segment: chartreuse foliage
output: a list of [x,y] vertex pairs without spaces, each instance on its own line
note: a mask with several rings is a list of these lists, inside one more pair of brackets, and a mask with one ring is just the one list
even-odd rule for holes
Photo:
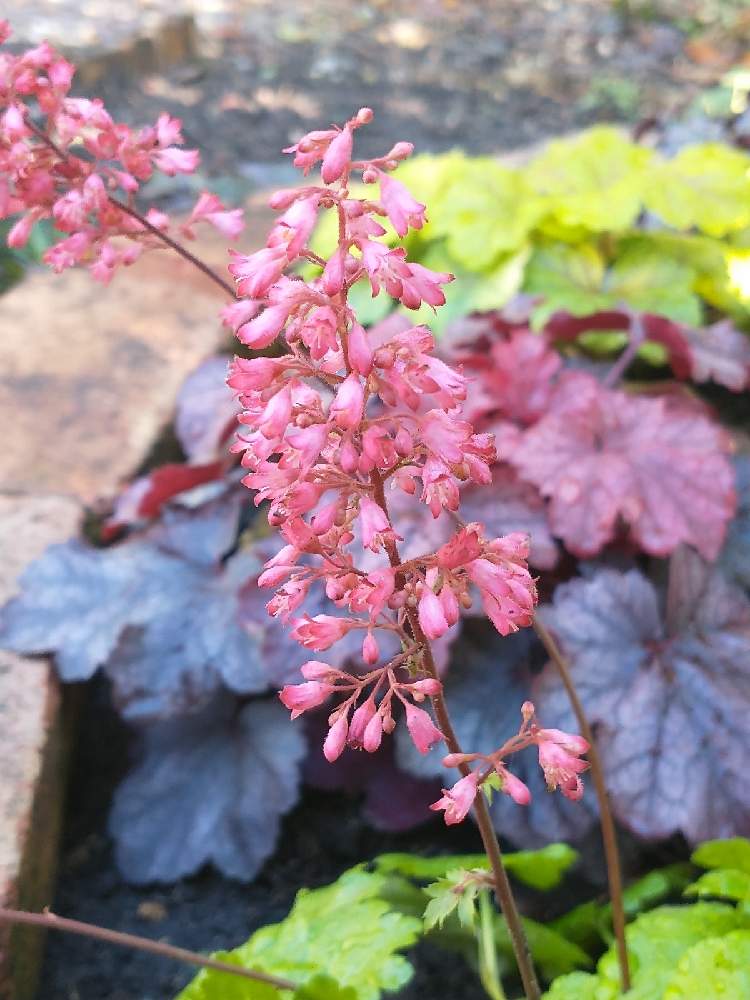
[[[446,289],[447,305],[436,318],[426,309],[433,329],[466,312],[496,308],[521,291],[543,296],[534,316],[537,325],[558,309],[581,315],[625,305],[697,326],[703,320],[706,303],[718,307],[740,321],[747,320],[750,291],[748,232],[750,225],[750,156],[717,142],[686,147],[670,159],[634,143],[612,127],[599,126],[576,137],[551,142],[527,164],[512,169],[488,157],[472,158],[458,152],[416,158],[398,168],[397,176],[429,210],[429,224],[408,238],[409,256],[436,270],[453,272],[458,279]],[[381,302],[370,304],[369,288],[354,297],[365,322],[382,318]],[[333,244],[333,219],[317,236],[320,248]]]
[[[260,929],[243,945],[216,958],[284,977],[300,984],[294,994],[211,970],[203,970],[176,1000],[376,1000],[384,992],[396,992],[409,980],[413,968],[401,952],[425,935],[436,945],[461,954],[475,967],[488,996],[497,1000],[508,997],[502,978],[514,974],[512,949],[505,924],[492,903],[485,855],[465,855],[424,858],[409,854],[386,854],[348,871],[330,887],[300,892],[289,916],[280,923]],[[738,1000],[750,996],[750,840],[738,839],[705,842],[693,853],[692,864],[680,863],[652,871],[626,888],[627,937],[633,981],[628,1000]],[[619,971],[612,936],[609,904],[590,900],[549,924],[523,919],[536,965],[550,986],[544,1000],[615,1000],[619,995]],[[558,887],[578,855],[566,844],[553,844],[541,850],[506,854],[507,867],[515,879],[539,891]],[[696,879],[697,865],[709,870]]]
[[[230,952],[220,954],[221,959],[287,978],[305,987],[295,992],[295,1000],[334,1000],[378,1000],[383,990],[396,991],[408,981],[413,967],[399,952],[415,943],[421,930],[421,921],[413,916],[396,911],[382,897],[387,877],[357,867],[347,872],[333,884],[321,889],[300,891],[288,917],[280,923],[261,928],[244,944]],[[179,1000],[271,1000],[282,995],[277,989],[243,980],[210,970],[203,970],[179,996]],[[329,992],[315,985],[320,976],[329,976],[335,985]]]
[[[750,841],[741,838],[705,842],[691,856],[694,863],[709,870],[683,890],[686,897],[704,897],[691,904],[661,906],[636,918],[626,931],[634,984],[627,996],[633,1000],[706,1000],[750,997]],[[614,946],[600,958],[595,974],[578,972],[558,978],[546,995],[546,1000],[609,1000],[619,996],[618,969]],[[586,921],[582,907],[556,922],[558,931],[571,933]]]

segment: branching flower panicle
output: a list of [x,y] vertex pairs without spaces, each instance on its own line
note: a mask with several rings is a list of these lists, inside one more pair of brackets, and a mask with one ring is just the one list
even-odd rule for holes
[[[333,699],[324,754],[334,761],[347,745],[374,752],[402,714],[414,745],[424,754],[445,737],[421,703],[441,694],[441,683],[427,663],[426,645],[449,631],[478,595],[487,616],[503,636],[531,623],[537,594],[527,566],[528,536],[519,533],[491,539],[478,522],[456,526],[450,540],[438,550],[401,562],[397,545],[402,540],[388,504],[388,495],[423,503],[434,517],[456,517],[462,483],[489,484],[496,455],[492,434],[478,434],[461,414],[467,379],[436,356],[434,338],[426,326],[413,326],[382,341],[365,332],[347,301],[348,292],[359,279],[368,280],[374,296],[384,291],[408,308],[445,303],[443,288],[453,277],[408,261],[404,248],[388,249],[380,220],[387,218],[400,236],[425,223],[425,209],[391,173],[413,148],[400,142],[382,158],[353,160],[353,134],[372,119],[372,112],[365,107],[341,127],[311,132],[287,150],[306,175],[320,163],[323,184],[275,192],[269,201],[281,214],[264,247],[249,256],[233,252],[231,267],[241,299],[230,316],[239,339],[250,348],[264,349],[280,336],[286,353],[280,358],[234,359],[228,380],[243,407],[236,446],[257,504],[268,500],[268,522],[277,527],[286,544],[266,566],[259,585],[279,588],[267,605],[270,614],[289,622],[293,637],[309,651],[323,652],[355,638],[366,669],[348,670],[313,659],[301,667],[305,682],[284,687],[280,698],[295,717]],[[537,742],[549,784],[576,798],[585,765],[528,722],[511,744]],[[464,818],[484,777],[477,772],[462,779],[444,799],[447,823]],[[320,211],[337,213],[338,243],[326,261],[307,246]],[[308,615],[300,609],[313,587],[322,587],[339,613]],[[506,744],[494,769],[517,802],[528,801],[528,792],[500,763]],[[308,282],[288,270],[299,260],[315,262],[319,275]],[[371,197],[354,198],[349,187],[354,176],[380,189]]]
[[[177,230],[166,213],[152,207],[143,219],[130,213],[141,186],[159,172],[171,176],[193,173],[199,165],[199,151],[182,148],[181,121],[163,112],[152,126],[136,130],[114,121],[100,100],[69,97],[75,68],[46,42],[19,55],[0,51],[0,219],[19,215],[8,236],[9,247],[24,247],[36,222],[47,218],[66,236],[48,248],[43,258],[58,272],[81,263],[87,265],[94,279],[108,284],[119,265],[130,265],[146,250],[165,246],[158,234]],[[215,194],[203,192],[179,233],[193,239],[195,223],[210,223],[231,240],[245,228],[241,209],[227,210]],[[0,44],[11,35],[7,22],[0,22]]]

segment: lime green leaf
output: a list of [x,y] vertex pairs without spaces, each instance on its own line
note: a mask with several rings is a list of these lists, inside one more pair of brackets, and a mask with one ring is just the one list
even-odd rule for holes
[[577,945],[565,938],[551,927],[529,919],[522,919],[534,961],[539,967],[545,978],[550,979],[577,969],[590,967],[592,963],[591,957]]
[[556,979],[549,990],[543,995],[543,1000],[613,1000],[619,993],[611,990],[603,993],[599,978],[591,974],[580,972],[575,972]]
[[548,890],[557,886],[571,866],[578,860],[579,853],[565,843],[554,843],[535,851],[522,851],[510,853],[504,856],[506,867],[519,881],[539,890]]
[[534,311],[534,324],[539,327],[555,311],[564,310],[578,316],[620,307],[625,304],[641,311],[657,313],[686,324],[697,325],[701,319],[701,305],[692,288],[695,273],[689,266],[667,258],[643,245],[628,248],[606,272],[603,257],[594,247],[584,244],[578,247],[550,246],[539,249],[533,254],[526,271],[524,291],[543,296],[544,302]]
[[663,1000],[707,1000],[711,998],[725,998],[729,1000],[739,1000],[750,996],[750,931],[738,930],[721,937],[713,937],[696,944],[683,955],[663,994]]
[[462,173],[448,187],[439,211],[432,214],[432,230],[436,235],[445,237],[450,254],[462,265],[474,271],[489,269],[501,254],[515,250],[525,243],[529,233],[544,211],[540,199],[533,196],[519,171],[511,170],[488,158],[467,160]]
[[[653,870],[626,888],[623,894],[623,904],[627,916],[631,917],[644,910],[654,906],[668,896],[681,892],[690,881],[694,873],[694,869],[688,863],[677,863],[663,868]],[[608,914],[611,909],[609,905],[605,908]]]
[[[578,859],[578,852],[564,843],[554,843],[538,850],[511,852],[504,855],[504,862],[508,871],[520,881],[535,888],[543,890],[553,888],[558,885],[567,871]],[[489,865],[485,854],[449,855],[426,858],[406,853],[391,853],[378,856],[373,863],[377,870],[384,873],[397,873],[417,880],[444,879],[450,870],[488,869]]]
[[563,310],[577,316],[590,314],[607,308],[610,303],[609,297],[603,290],[605,267],[603,258],[592,246],[585,244],[577,247],[557,246],[542,246],[533,253],[526,269],[524,291],[542,296],[544,301],[534,314],[535,325],[540,326],[554,311]]
[[[718,903],[701,902],[688,906],[664,906],[638,917],[626,930],[628,950],[631,961],[633,986],[627,1000],[662,1000],[664,990],[676,965],[689,948],[706,938],[726,934],[745,925],[746,921],[734,908]],[[619,983],[619,969],[614,945],[599,961],[598,971],[602,984],[617,988]]]
[[293,993],[293,1000],[356,1000],[357,996],[356,990],[350,987],[344,988],[334,980],[325,975],[319,975]]
[[736,869],[718,869],[707,872],[685,890],[685,895],[690,896],[730,898],[739,901],[750,900],[750,874]]
[[691,859],[694,863],[704,868],[732,868],[750,874],[750,840],[738,837],[703,842],[693,853]]
[[718,143],[708,143],[685,148],[672,159],[656,166],[650,173],[644,196],[647,207],[665,222],[679,229],[688,229],[695,227],[712,236],[722,236],[750,225],[750,156]]
[[575,943],[588,952],[600,948],[603,940],[608,941],[610,934],[609,921],[606,906],[591,900],[577,906],[552,922],[550,926],[567,939]]
[[532,161],[527,176],[531,187],[540,195],[545,196],[548,211],[564,225],[585,227],[596,232],[617,232],[628,228],[639,215],[647,176],[646,171],[652,156],[649,151],[630,142],[614,128],[598,127],[589,130],[579,137],[551,142],[541,154]]
[[[289,992],[284,993],[272,986],[216,970],[202,969],[186,988],[180,993],[176,1000],[281,1000],[289,997]],[[243,962],[237,951],[213,953],[212,958],[234,965],[243,966]]]
[[691,267],[676,260],[664,257],[657,249],[644,246],[639,248],[634,247],[619,256],[606,277],[606,289],[609,295],[611,307],[623,302],[643,312],[652,312],[689,325],[698,325],[702,319],[700,303],[692,289],[695,273]]
[[[413,971],[410,963],[397,952],[413,944],[421,930],[421,922],[415,918],[392,912],[380,895],[386,879],[382,876],[356,868],[346,872],[336,883],[321,889],[300,892],[288,917],[280,923],[261,928],[243,945],[231,952],[228,960],[284,977],[305,986],[321,974],[331,976],[341,988],[352,987],[354,1000],[378,1000],[383,990],[396,991],[408,981]],[[204,969],[180,996],[180,1000],[256,1000],[256,993],[231,995],[226,992],[227,976]],[[258,1000],[271,1000],[272,994],[257,993]]]

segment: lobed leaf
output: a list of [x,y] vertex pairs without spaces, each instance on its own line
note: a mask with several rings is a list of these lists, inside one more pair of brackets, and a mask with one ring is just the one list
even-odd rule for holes
[[[382,992],[399,990],[412,976],[412,966],[399,952],[415,943],[421,927],[421,921],[392,911],[379,896],[385,885],[385,877],[356,868],[347,872],[332,885],[321,889],[300,891],[291,912],[283,922],[260,929],[244,944],[228,954],[243,965],[288,978],[309,988],[322,973],[334,980],[340,990],[351,990],[352,1000],[378,1000]],[[220,975],[211,970],[202,970],[177,1000],[219,1000]]]
[[229,695],[220,695],[202,712],[149,726],[143,733],[143,749],[137,764],[116,791],[110,818],[110,829],[116,841],[116,860],[126,879],[135,883],[170,882],[195,872],[205,864],[213,863],[226,877],[251,880],[275,848],[281,818],[296,802],[300,778],[300,765],[306,749],[303,734],[289,721],[288,714],[276,701],[255,701],[241,708]]
[[[590,722],[595,723],[613,805],[619,819],[644,837],[664,837],[680,829],[691,841],[736,833],[750,823],[750,791],[744,777],[749,746],[746,721],[750,707],[750,678],[745,667],[750,655],[750,600],[715,572],[709,573],[697,557],[684,552],[675,564],[668,622],[662,622],[657,591],[636,569],[623,574],[607,569],[557,587],[553,604],[540,609],[540,614],[559,640]],[[556,671],[550,664],[536,682],[532,698],[543,723],[564,729],[574,727],[574,717]]]

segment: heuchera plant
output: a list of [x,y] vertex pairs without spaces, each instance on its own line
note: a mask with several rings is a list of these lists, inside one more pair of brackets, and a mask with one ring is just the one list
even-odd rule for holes
[[[285,686],[280,699],[294,716],[336,697],[323,750],[329,762],[337,759],[347,744],[373,752],[396,725],[394,709],[400,702],[411,739],[422,754],[444,739],[450,752],[444,766],[459,768],[463,777],[434,804],[450,823],[460,822],[474,806],[529,997],[539,993],[480,786],[489,780],[519,803],[529,802],[529,791],[505,766],[507,755],[534,744],[549,787],[579,799],[587,743],[582,737],[538,726],[531,703],[524,703],[519,733],[490,754],[463,753],[452,730],[430,644],[458,623],[461,608],[472,605],[471,584],[477,588],[485,612],[502,636],[531,624],[537,592],[527,567],[528,538],[518,533],[489,540],[479,523],[462,524],[458,518],[460,481],[488,484],[496,454],[491,434],[478,434],[460,414],[467,387],[462,375],[434,356],[434,340],[426,327],[413,327],[376,344],[347,305],[348,288],[366,273],[374,296],[384,290],[409,308],[445,303],[442,288],[452,277],[409,262],[403,249],[389,249],[376,239],[386,232],[377,219],[387,217],[400,235],[424,224],[425,210],[390,173],[413,149],[401,142],[379,159],[353,160],[354,132],[373,118],[365,107],[341,127],[309,133],[288,150],[306,176],[319,162],[322,182],[273,194],[270,205],[282,212],[263,249],[248,256],[231,252],[239,300],[223,313],[243,345],[264,350],[281,336],[284,353],[276,358],[235,359],[228,382],[240,394],[242,431],[236,444],[257,504],[268,500],[268,518],[287,544],[266,563],[258,585],[278,588],[268,604],[268,613],[289,623],[292,636],[307,649],[322,653],[354,632],[361,632],[365,673],[347,672],[315,659],[302,665],[303,684]],[[113,121],[100,102],[67,97],[74,68],[45,44],[18,56],[4,55],[0,67],[4,110],[0,122],[0,216],[22,212],[7,238],[11,247],[23,246],[37,220],[51,217],[66,235],[44,257],[57,271],[86,261],[96,279],[107,282],[119,264],[130,264],[157,239],[171,243],[168,219],[160,213],[139,214],[133,205],[138,186],[158,169],[168,174],[195,170],[198,153],[181,149],[180,122],[165,115],[152,128],[136,132]],[[426,505],[433,516],[457,519],[452,538],[437,550],[402,561],[386,498],[394,489]],[[237,235],[242,220],[210,194],[203,194],[183,230],[189,237],[193,223],[208,220],[231,237]],[[338,244],[327,261],[307,247],[320,209],[338,215]],[[313,584],[324,588],[328,599],[345,614],[297,614]],[[380,188],[378,199],[351,198],[348,186],[353,172]],[[321,277],[307,282],[284,273],[301,258],[321,266]],[[421,704],[430,697],[440,729]],[[35,123],[30,98],[42,115]],[[10,33],[3,21],[0,42]]]

